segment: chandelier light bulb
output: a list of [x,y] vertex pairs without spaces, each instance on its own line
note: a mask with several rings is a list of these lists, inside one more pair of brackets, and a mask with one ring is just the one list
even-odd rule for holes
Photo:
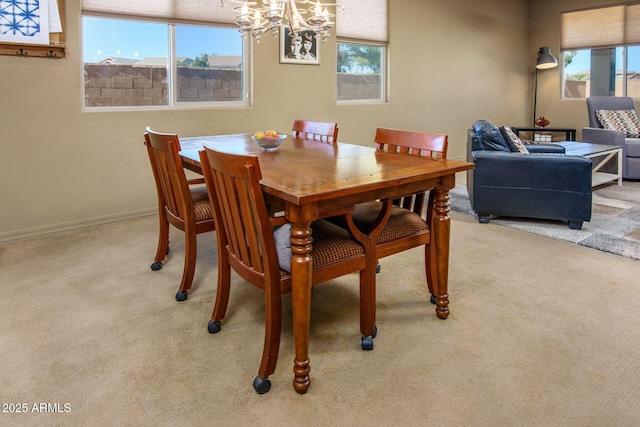
[[[314,1],[310,0],[262,0],[261,8],[256,1],[242,0],[219,0],[223,8],[227,2],[238,4],[233,10],[238,14],[234,19],[244,39],[250,33],[258,43],[260,38],[266,31],[271,30],[274,37],[278,36],[279,26],[283,24],[288,25],[292,34],[297,36],[300,31],[311,31],[315,33],[315,37],[326,43],[329,36],[329,30],[336,24],[330,20],[336,16],[331,13],[329,8],[342,12],[345,8],[335,3],[326,3],[319,0]],[[308,4],[308,9],[299,9],[298,5],[304,6]]]

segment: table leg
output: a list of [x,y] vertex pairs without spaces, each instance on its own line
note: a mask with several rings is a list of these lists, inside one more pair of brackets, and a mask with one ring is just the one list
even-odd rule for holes
[[312,243],[310,223],[297,223],[292,224],[291,238],[292,262],[291,260],[293,326],[295,350],[293,388],[300,394],[306,393],[310,385],[310,364],[308,356],[312,273],[312,258],[310,254]]
[[617,152],[617,170],[618,178],[617,180],[618,186],[622,186],[622,160],[623,162],[622,155],[622,149],[620,148]]
[[435,265],[432,265],[435,274],[433,290],[436,304],[436,313],[439,318],[445,319],[449,316],[448,277],[450,236],[449,198],[449,188],[445,187],[437,187],[435,190],[435,216],[433,225],[431,246],[432,244],[435,258]]

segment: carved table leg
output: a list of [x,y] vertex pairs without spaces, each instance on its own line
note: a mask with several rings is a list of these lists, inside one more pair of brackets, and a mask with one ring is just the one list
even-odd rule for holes
[[445,319],[449,316],[448,279],[450,233],[449,200],[450,198],[447,187],[437,187],[435,190],[435,216],[433,226],[433,236],[431,244],[434,245],[435,256],[434,271],[436,279],[434,284],[434,292],[436,307],[436,313],[439,318]]
[[311,300],[312,258],[310,254],[312,243],[310,223],[294,223],[291,230],[292,270],[292,288],[293,322],[295,350],[293,388],[300,394],[306,393],[310,385],[310,364],[308,355],[309,343],[310,310]]

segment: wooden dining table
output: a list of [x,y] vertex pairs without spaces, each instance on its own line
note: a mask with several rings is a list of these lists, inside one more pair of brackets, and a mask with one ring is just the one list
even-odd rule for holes
[[258,156],[262,173],[261,185],[268,204],[282,210],[291,224],[293,329],[295,350],[293,387],[300,394],[306,393],[310,385],[309,334],[310,321],[312,258],[310,254],[312,242],[311,223],[329,213],[364,202],[401,196],[424,190],[435,190],[434,217],[431,242],[435,256],[435,264],[430,267],[434,278],[433,289],[437,316],[445,320],[449,314],[448,280],[450,235],[449,190],[455,186],[455,174],[473,168],[473,164],[461,161],[442,160],[378,151],[372,146],[338,143],[336,148],[328,144],[287,137],[277,151],[263,151],[254,142],[248,133],[182,138],[180,154],[185,168],[202,174],[199,152],[204,147],[231,153]]

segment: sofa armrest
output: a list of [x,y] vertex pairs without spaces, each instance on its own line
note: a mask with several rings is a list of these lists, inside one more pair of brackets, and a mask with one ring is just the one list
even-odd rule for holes
[[565,149],[563,146],[556,144],[525,144],[525,146],[530,153],[552,153],[563,154],[565,153]]
[[504,187],[579,192],[590,192],[592,179],[592,161],[584,156],[573,156],[553,154],[522,154],[487,151],[478,151],[473,153],[473,158],[475,165],[473,182],[474,186]]
[[582,136],[583,142],[586,142],[598,144],[624,146],[625,142],[625,135],[623,131],[609,130],[600,128],[584,127],[582,130]]

